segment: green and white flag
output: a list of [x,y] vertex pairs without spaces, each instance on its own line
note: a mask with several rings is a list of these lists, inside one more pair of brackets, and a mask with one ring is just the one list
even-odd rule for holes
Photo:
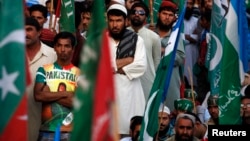
[[61,11],[60,18],[59,22],[60,32],[65,31],[72,32],[70,33],[75,33],[75,15],[74,6],[75,8],[74,4],[74,0],[61,0],[61,5],[60,9]]
[[0,140],[6,141],[21,140],[27,140],[27,112],[25,92],[26,83],[25,50],[25,42],[24,19],[23,0],[1,0],[0,3],[0,55],[0,103],[1,110],[0,119]]
[[242,41],[240,40],[241,36],[246,36],[240,34],[239,30],[241,20],[239,19],[241,4],[244,1],[232,0],[229,1],[225,0],[214,0],[214,3],[212,11],[211,28],[211,32],[209,38],[209,43],[206,60],[206,64],[209,70],[209,76],[211,91],[211,95],[219,95],[219,108],[220,112],[219,117],[219,124],[240,124],[240,95],[241,82],[243,79],[243,73],[244,75],[242,60],[240,56],[240,51],[242,46],[240,46]]
[[159,109],[161,102],[165,101],[167,93],[174,64],[175,57],[177,49],[178,44],[179,46],[180,40],[180,35],[183,24],[183,19],[185,11],[185,9],[184,9],[178,19],[172,30],[170,37],[169,36],[168,46],[166,47],[164,56],[161,60],[157,70],[156,75],[146,106],[145,110],[142,124],[140,132],[140,141],[153,141],[153,137],[154,137],[158,130],[158,115]]

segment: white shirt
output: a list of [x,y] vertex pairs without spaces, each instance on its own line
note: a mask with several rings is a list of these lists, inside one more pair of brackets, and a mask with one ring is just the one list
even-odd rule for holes
[[[145,72],[147,66],[146,53],[144,44],[142,38],[138,36],[138,39],[136,45],[136,49],[133,62],[123,67],[123,71],[125,72],[125,75],[116,73],[117,74],[114,74],[115,89],[118,108],[119,126],[119,134],[129,134],[129,130],[130,120],[133,116],[138,115],[142,116],[144,114],[145,104],[145,100],[143,90],[141,84],[140,78]],[[117,70],[116,61],[116,52],[118,44],[111,37],[110,40],[110,48],[112,63],[114,69]]]

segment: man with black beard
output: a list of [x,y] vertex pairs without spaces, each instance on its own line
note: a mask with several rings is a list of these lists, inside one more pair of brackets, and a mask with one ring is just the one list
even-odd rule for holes
[[[186,88],[191,88],[192,85],[195,88],[197,85],[197,79],[195,75],[194,76],[192,72],[190,75],[189,69],[192,70],[198,59],[199,54],[198,45],[198,34],[194,33],[194,32],[198,25],[198,18],[197,18],[192,15],[193,13],[193,7],[195,0],[187,0],[186,5],[186,9],[184,19],[184,32],[183,36],[186,56],[185,61],[184,70],[184,74],[186,82]],[[192,77],[192,81],[191,79]]]
[[149,14],[149,10],[145,3],[143,2],[137,2],[131,7],[131,11],[130,16],[131,26],[127,28],[135,32],[141,37],[143,38],[146,51],[147,63],[148,61],[147,68],[145,74],[141,77],[141,81],[145,97],[146,101],[148,99],[152,85],[153,85],[155,74],[161,58],[161,41],[159,35],[144,26],[144,24],[146,21],[146,19]]
[[181,113],[180,115],[179,113],[176,119],[175,130],[175,135],[174,135],[166,140],[167,141],[201,141],[196,137],[194,135],[195,117],[189,114],[185,114]]
[[144,44],[143,39],[134,32],[130,30],[126,29],[126,25],[127,11],[123,5],[119,4],[113,4],[107,9],[108,30],[110,38],[109,41],[110,44],[111,58],[114,75],[116,96],[117,101],[118,105],[119,129],[118,131],[121,137],[121,138],[129,136],[129,131],[130,119],[136,115],[141,116],[144,114],[145,103],[145,99],[143,91],[141,84],[140,77],[145,73],[147,66],[146,53]]
[[[176,22],[177,18],[176,13],[177,15],[178,8],[176,4],[174,2],[170,1],[162,1],[158,13],[158,18],[157,23],[155,28],[155,32],[160,36],[161,40],[162,57],[165,53],[165,48],[167,48],[170,35],[172,31],[173,24]],[[180,98],[180,94],[181,80],[183,78],[182,74],[183,76],[182,68],[184,64],[185,54],[184,46],[183,44],[183,40],[180,38],[178,42],[178,45],[176,54],[174,62],[174,66],[172,72],[170,83],[167,93],[167,96],[165,102],[164,102],[167,107],[169,107],[170,111],[174,111],[174,102],[175,100]],[[173,43],[175,42],[170,41]]]

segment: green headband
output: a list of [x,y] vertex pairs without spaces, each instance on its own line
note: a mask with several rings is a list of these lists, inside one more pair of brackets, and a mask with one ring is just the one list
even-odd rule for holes
[[192,111],[194,107],[193,102],[189,100],[184,98],[185,99],[178,99],[174,101],[174,106],[176,110],[180,110],[185,111],[192,112]]

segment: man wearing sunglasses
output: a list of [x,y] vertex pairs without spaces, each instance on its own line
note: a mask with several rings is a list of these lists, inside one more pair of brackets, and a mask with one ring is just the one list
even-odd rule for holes
[[146,101],[148,99],[151,88],[152,87],[156,71],[161,58],[161,41],[159,35],[144,26],[146,19],[149,14],[149,10],[147,6],[142,2],[136,2],[131,8],[130,18],[131,26],[127,28],[135,32],[141,37],[143,38],[146,51],[147,62],[148,62],[147,68],[145,73],[141,78],[142,85]]
[[241,100],[241,106],[240,104],[241,108],[241,113],[242,121],[242,125],[250,125],[250,96],[248,95],[246,95],[242,97]]

